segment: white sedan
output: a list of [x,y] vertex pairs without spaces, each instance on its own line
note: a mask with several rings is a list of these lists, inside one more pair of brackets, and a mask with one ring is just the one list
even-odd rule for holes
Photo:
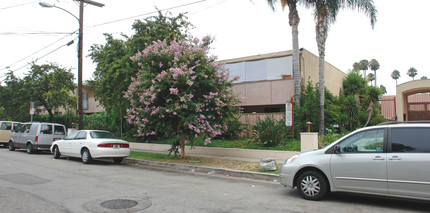
[[124,158],[129,156],[130,152],[129,143],[126,141],[119,139],[111,133],[107,131],[97,130],[79,130],[74,132],[62,140],[54,141],[50,148],[51,153],[53,153],[55,159],[57,159],[61,156],[76,157],[81,158],[83,163],[88,164],[94,159],[99,158],[112,158],[115,163],[121,163]]

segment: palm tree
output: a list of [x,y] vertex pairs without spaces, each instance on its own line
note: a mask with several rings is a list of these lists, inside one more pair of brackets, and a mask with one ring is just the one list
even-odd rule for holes
[[397,81],[400,77],[400,72],[398,70],[394,70],[391,75],[391,76],[395,81],[396,79],[396,87],[397,85]]
[[365,125],[366,127],[370,121],[370,119],[375,109],[374,110],[375,102],[376,104],[379,100],[379,97],[382,93],[380,89],[377,87],[376,87],[370,86],[372,87],[368,87],[364,96],[365,96],[365,100],[367,104],[368,102],[368,110],[367,110],[369,113],[367,121]]
[[373,0],[304,0],[304,5],[308,8],[313,8],[316,24],[316,39],[318,48],[319,58],[319,81],[320,103],[320,119],[319,134],[324,137],[324,88],[325,90],[324,76],[325,68],[324,70],[325,54],[325,43],[328,35],[328,31],[329,25],[334,23],[336,19],[338,13],[341,8],[347,8],[356,9],[361,12],[364,12],[370,19],[371,25],[373,29],[376,19],[377,11],[373,2]]
[[376,71],[380,68],[380,64],[379,63],[376,59],[372,59],[369,63],[369,66],[372,71],[374,71],[374,77],[375,85],[377,88],[377,82]]
[[369,63],[368,60],[364,59],[360,61],[359,64],[359,70],[363,71],[363,76],[366,77],[366,71],[367,71],[369,67]]
[[411,67],[408,71],[407,73],[409,77],[412,77],[414,81],[414,78],[417,74],[417,70],[413,67]]
[[371,84],[372,87],[373,85],[372,81],[375,81],[375,87],[376,85],[376,78],[374,74],[373,73],[369,73],[367,77],[368,80]]
[[[301,82],[299,54],[298,30],[298,27],[300,20],[297,9],[297,2],[300,0],[280,0],[283,10],[287,5],[289,8],[289,24],[292,28],[292,34],[293,56],[293,68],[294,90],[294,101],[297,107],[300,107],[300,101],[301,87],[300,82]],[[267,2],[272,9],[275,10],[275,5],[278,0],[267,0]]]

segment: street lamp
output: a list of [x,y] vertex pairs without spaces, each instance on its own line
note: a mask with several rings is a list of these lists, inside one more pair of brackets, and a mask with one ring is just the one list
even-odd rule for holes
[[74,0],[80,2],[80,13],[79,18],[70,12],[60,7],[47,3],[43,2],[39,2],[40,7],[51,8],[57,8],[66,12],[73,16],[74,18],[78,20],[79,24],[78,47],[78,89],[77,93],[78,105],[78,129],[83,129],[83,121],[82,90],[82,81],[83,59],[82,55],[83,45],[83,13],[84,3],[90,4],[95,6],[102,7],[104,6],[104,4],[96,2],[89,0]]

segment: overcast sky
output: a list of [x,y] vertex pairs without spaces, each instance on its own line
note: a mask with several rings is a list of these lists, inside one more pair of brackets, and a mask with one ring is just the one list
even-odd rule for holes
[[[128,35],[133,33],[131,26],[134,20],[156,15],[156,7],[160,9],[177,8],[168,10],[174,14],[187,12],[188,20],[196,27],[191,31],[196,38],[208,35],[215,37],[212,53],[222,60],[288,50],[292,49],[291,29],[288,23],[288,11],[283,11],[279,4],[275,13],[270,9],[265,0],[145,0],[96,0],[106,5],[101,8],[87,4],[84,10],[84,55],[88,56],[91,44],[105,44],[103,33],[109,33],[118,37],[122,33]],[[365,59],[377,59],[382,67],[377,72],[377,84],[383,84],[391,95],[395,94],[395,82],[390,76],[392,71],[396,69],[401,73],[400,83],[412,80],[406,73],[411,66],[419,70],[415,80],[425,76],[430,77],[430,53],[430,32],[428,28],[430,1],[422,0],[410,0],[406,2],[399,0],[374,0],[379,13],[377,22],[374,29],[371,28],[370,21],[364,14],[349,10],[341,11],[338,15],[336,23],[331,26],[326,45],[326,61],[345,72],[351,69],[353,63]],[[34,60],[39,64],[54,62],[64,67],[72,69],[76,77],[77,69],[77,34],[69,35],[78,29],[78,21],[70,14],[55,8],[41,8],[38,1],[26,0],[0,0],[0,81],[4,80],[4,74],[10,70],[15,71],[16,75],[21,77],[28,72],[28,63]],[[308,50],[318,56],[315,38],[315,24],[311,10],[299,6],[299,14],[301,21],[299,27],[299,46]],[[45,0],[45,2],[61,7],[78,16],[79,12],[78,2],[70,0]],[[84,57],[84,80],[92,79],[92,73],[95,67],[90,58]],[[75,38],[75,43],[70,46],[64,45]]]

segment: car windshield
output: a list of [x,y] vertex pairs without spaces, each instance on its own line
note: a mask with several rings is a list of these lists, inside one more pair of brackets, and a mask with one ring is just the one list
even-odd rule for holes
[[117,137],[111,133],[110,132],[102,131],[93,131],[91,132],[90,133],[91,137],[94,138],[105,138],[116,139],[119,137]]

